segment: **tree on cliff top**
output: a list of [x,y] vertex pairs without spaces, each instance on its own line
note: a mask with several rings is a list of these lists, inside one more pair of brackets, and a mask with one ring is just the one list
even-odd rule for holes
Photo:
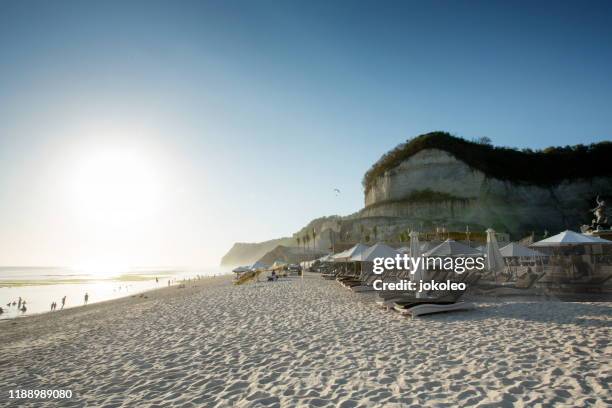
[[491,177],[521,183],[547,185],[555,184],[565,179],[590,178],[597,176],[612,176],[612,167],[607,164],[612,156],[612,142],[608,141],[595,144],[560,147],[550,147],[540,151],[533,151],[529,149],[519,150],[506,147],[496,147],[489,144],[466,140],[452,135],[446,132],[437,131],[421,135],[402,143],[383,155],[365,174],[362,183],[366,194],[374,184],[375,180],[407,159],[425,149],[437,149],[446,151],[467,164]]

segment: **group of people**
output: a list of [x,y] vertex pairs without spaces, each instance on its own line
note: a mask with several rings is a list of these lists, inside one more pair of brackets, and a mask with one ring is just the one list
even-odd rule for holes
[[[26,300],[20,297],[19,296],[18,301],[15,301],[7,303],[7,307],[10,308],[13,306],[17,306],[17,310],[22,312],[23,313],[27,312],[26,302],[27,304]],[[4,311],[0,306],[0,314],[4,313]]]
[[[63,296],[61,300],[61,306],[60,310],[62,310],[64,308],[66,301],[66,296]],[[57,304],[54,300],[51,304],[51,311],[52,311],[56,310],[57,306]]]
[[[27,311],[26,303],[27,304],[26,300],[19,297],[17,301],[13,301],[6,304],[7,308],[11,309],[9,308],[16,306],[17,310],[23,313]],[[58,303],[55,301],[53,301],[50,306],[50,310],[53,311],[57,310]],[[63,296],[61,300],[61,304],[60,311],[64,308],[66,304],[66,300],[67,296]],[[85,305],[88,303],[89,297],[88,293],[85,293],[84,300]],[[4,308],[0,307],[0,315],[5,312]]]

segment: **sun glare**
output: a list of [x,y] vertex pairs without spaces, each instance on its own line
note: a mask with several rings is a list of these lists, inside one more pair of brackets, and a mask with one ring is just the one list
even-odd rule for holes
[[73,174],[72,191],[72,200],[80,217],[89,221],[116,224],[129,223],[143,219],[153,214],[159,209],[161,196],[161,182],[157,170],[152,162],[142,154],[136,151],[124,149],[108,149],[90,154],[82,155]]

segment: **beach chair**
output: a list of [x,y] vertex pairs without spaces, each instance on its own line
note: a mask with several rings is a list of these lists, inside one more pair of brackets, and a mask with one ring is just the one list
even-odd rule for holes
[[427,293],[425,297],[417,297],[415,293],[410,296],[400,297],[386,301],[387,308],[389,308],[389,303],[393,302],[392,309],[406,315],[410,315],[414,317],[423,315],[462,310],[469,310],[475,308],[474,304],[460,300],[471,286],[480,279],[480,273],[476,271],[472,271],[461,275],[450,276],[447,274],[434,274],[434,279],[448,280],[452,277],[454,282],[466,284],[466,290],[462,291],[453,291],[449,290],[443,291],[436,291]]

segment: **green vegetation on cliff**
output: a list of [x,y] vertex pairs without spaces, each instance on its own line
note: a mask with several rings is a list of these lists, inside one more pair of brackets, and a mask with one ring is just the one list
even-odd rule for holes
[[608,164],[612,157],[612,142],[606,141],[595,144],[558,147],[550,147],[543,150],[534,151],[530,149],[519,150],[506,147],[495,147],[487,143],[489,139],[484,138],[479,142],[468,141],[445,132],[431,132],[417,137],[399,145],[382,156],[365,174],[362,181],[366,194],[373,185],[376,179],[397,166],[403,161],[423,150],[434,148],[448,152],[469,165],[491,177],[514,182],[541,185],[551,185],[566,179],[590,178],[597,176],[612,176],[612,167]]
[[465,202],[467,199],[463,197],[457,197],[447,193],[433,191],[429,189],[414,191],[408,195],[400,199],[395,199],[382,201],[368,205],[367,210],[381,206],[386,206],[394,204],[430,203],[438,202],[459,201]]

